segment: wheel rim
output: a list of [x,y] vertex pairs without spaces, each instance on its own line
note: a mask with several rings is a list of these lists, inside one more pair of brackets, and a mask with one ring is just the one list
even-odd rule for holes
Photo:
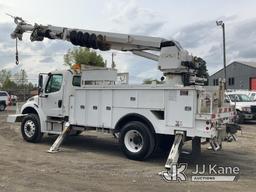
[[124,143],[127,149],[132,152],[135,153],[139,152],[142,149],[144,141],[143,142],[143,138],[140,132],[136,130],[131,130],[129,131],[125,134]]
[[3,111],[5,107],[3,106],[5,105],[0,105],[0,110]]
[[32,137],[33,137],[35,133],[36,127],[35,123],[31,120],[29,120],[25,122],[24,127],[24,132],[26,136],[31,138]]

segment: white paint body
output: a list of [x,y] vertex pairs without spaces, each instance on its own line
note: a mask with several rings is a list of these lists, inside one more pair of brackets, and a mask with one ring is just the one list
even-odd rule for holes
[[[49,122],[49,119],[68,117],[70,124],[75,127],[84,128],[92,127],[113,130],[115,129],[119,120],[130,114],[137,114],[147,119],[152,124],[156,134],[174,135],[176,131],[185,131],[188,137],[196,137],[212,138],[217,136],[218,132],[215,126],[211,127],[205,122],[215,122],[219,119],[226,119],[221,123],[226,123],[230,121],[232,117],[231,112],[221,113],[212,119],[212,114],[216,114],[212,109],[212,104],[209,104],[209,110],[206,112],[201,112],[203,106],[200,105],[200,101],[206,94],[211,100],[211,95],[217,93],[218,89],[217,87],[206,90],[207,87],[195,86],[182,87],[180,86],[172,86],[167,84],[155,85],[109,85],[105,84],[95,85],[81,85],[81,87],[76,87],[72,85],[73,74],[69,71],[55,71],[50,74],[63,74],[63,81],[60,90],[56,92],[47,94],[47,98],[44,93],[43,95],[34,97],[24,104],[21,110],[22,114],[29,107],[35,109],[39,116],[41,125],[41,131],[45,133],[55,133],[60,134],[64,126],[58,122]],[[58,100],[62,100],[62,106],[58,107]],[[82,81],[87,78],[82,74]],[[95,78],[100,78],[96,74]]]

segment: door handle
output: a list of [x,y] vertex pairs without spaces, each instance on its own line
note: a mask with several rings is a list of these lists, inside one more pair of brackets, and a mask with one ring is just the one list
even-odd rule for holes
[[58,100],[58,108],[61,108],[62,106],[62,100]]

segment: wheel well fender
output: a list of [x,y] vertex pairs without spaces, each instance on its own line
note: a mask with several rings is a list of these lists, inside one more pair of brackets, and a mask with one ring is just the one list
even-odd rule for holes
[[1,104],[5,104],[7,103],[3,100],[1,101],[0,102]]
[[27,108],[23,109],[22,114],[34,114],[38,115],[38,113],[34,108],[30,107],[25,107]]
[[114,132],[119,132],[124,125],[129,122],[134,121],[139,121],[146,124],[149,128],[149,130],[153,133],[155,133],[155,131],[154,127],[150,121],[144,116],[136,113],[129,113],[131,114],[126,114],[126,115],[119,119],[115,126],[114,130],[116,131]]

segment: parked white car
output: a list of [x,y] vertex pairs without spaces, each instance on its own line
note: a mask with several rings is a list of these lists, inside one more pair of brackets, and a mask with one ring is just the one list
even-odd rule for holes
[[231,93],[242,94],[248,95],[252,101],[256,101],[256,91],[254,90],[227,90],[227,93]]
[[10,97],[8,93],[9,92],[4,91],[0,91],[0,111],[4,111],[7,105],[8,106],[10,103]]
[[246,94],[239,93],[235,92],[226,92],[225,97],[225,102],[229,103],[234,106],[235,106],[237,113],[238,117],[238,121],[239,123],[243,123],[246,120],[252,120],[256,118],[256,102],[252,101],[250,97]]

